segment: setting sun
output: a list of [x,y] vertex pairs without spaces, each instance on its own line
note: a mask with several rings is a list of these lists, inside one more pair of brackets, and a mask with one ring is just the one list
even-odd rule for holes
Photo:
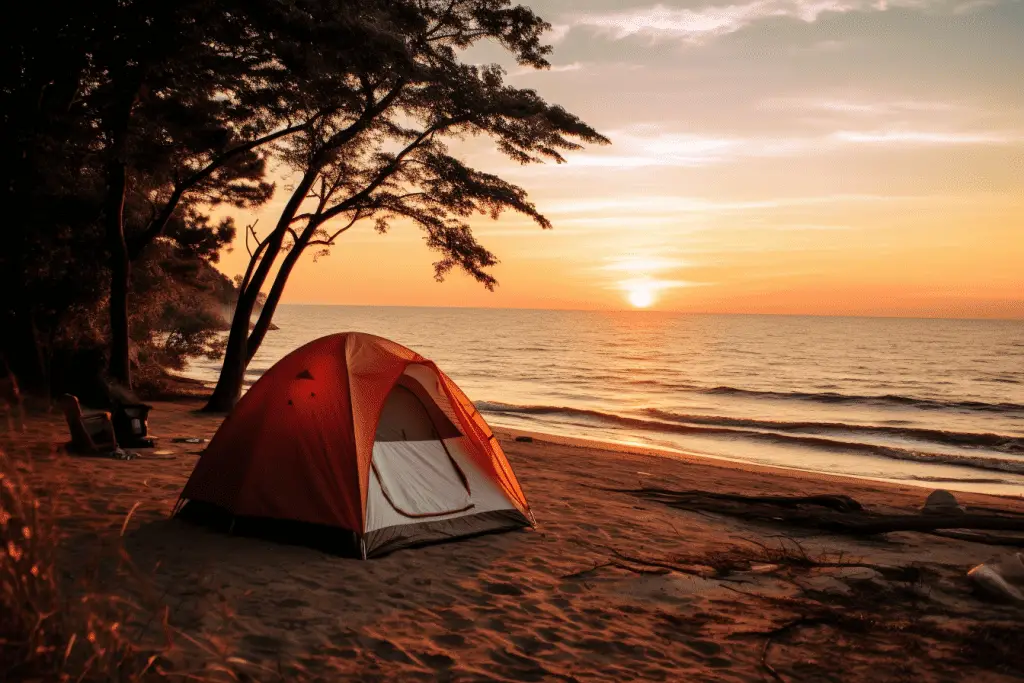
[[628,299],[632,306],[639,308],[646,308],[652,305],[655,299],[653,288],[646,286],[636,286],[628,292]]

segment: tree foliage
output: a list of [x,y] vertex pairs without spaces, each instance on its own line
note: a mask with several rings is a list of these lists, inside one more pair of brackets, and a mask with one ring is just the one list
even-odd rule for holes
[[[361,221],[372,221],[377,230],[386,233],[397,220],[413,223],[423,231],[426,246],[438,254],[434,266],[437,280],[458,268],[491,290],[497,282],[489,271],[498,259],[474,237],[469,220],[476,214],[495,218],[508,210],[527,216],[544,229],[551,226],[521,188],[493,174],[471,168],[450,152],[450,141],[474,137],[489,138],[500,152],[517,163],[564,162],[563,151],[579,149],[582,143],[607,144],[607,140],[573,114],[544,101],[536,92],[507,85],[502,68],[464,63],[462,50],[486,39],[501,45],[521,65],[545,69],[550,48],[542,43],[543,33],[551,27],[529,9],[503,0],[418,0],[407,3],[382,3],[374,18],[387,49],[369,59],[334,53],[335,42],[317,43],[314,50],[323,62],[345,67],[323,75],[327,100],[321,103],[322,117],[278,144],[282,157],[300,177],[278,221],[253,253],[248,274],[243,280],[220,380],[208,407],[214,411],[229,408],[239,395],[244,368],[259,348],[290,275],[302,254],[312,247],[320,255],[346,231]],[[268,290],[267,301],[251,334],[246,333],[256,295],[266,286],[273,265],[279,266]],[[324,31],[332,31],[333,3],[317,3],[328,13],[313,16]]]
[[[110,375],[125,384],[144,365],[175,367],[191,355],[216,352],[216,317],[203,306],[188,308],[200,290],[223,301],[226,289],[212,271],[216,252],[226,244],[234,226],[210,219],[211,208],[220,205],[250,209],[263,205],[276,189],[265,177],[269,163],[278,161],[298,178],[276,223],[259,238],[237,292],[222,376],[211,407],[229,407],[237,397],[246,364],[260,346],[295,263],[306,253],[323,254],[350,227],[369,221],[381,233],[400,222],[421,228],[439,279],[458,269],[493,289],[496,256],[476,239],[470,227],[475,216],[517,212],[544,228],[551,226],[523,189],[498,176],[466,165],[452,150],[459,138],[488,138],[497,150],[517,163],[562,162],[564,152],[607,141],[583,121],[532,91],[509,86],[500,67],[467,63],[464,50],[484,41],[499,45],[522,66],[544,69],[551,50],[542,39],[549,26],[528,8],[503,0],[228,0],[224,2],[133,0],[97,0],[68,8],[43,0],[10,9],[0,31],[0,108],[6,135],[1,143],[0,200],[12,223],[6,228],[0,311],[12,330],[3,341],[4,350],[44,377],[44,358],[71,335],[102,344]],[[250,333],[251,318],[266,303]]]

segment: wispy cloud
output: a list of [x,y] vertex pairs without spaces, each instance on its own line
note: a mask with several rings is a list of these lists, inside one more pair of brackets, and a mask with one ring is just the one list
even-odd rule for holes
[[958,103],[912,100],[875,101],[837,98],[803,97],[782,97],[766,99],[760,103],[759,108],[765,110],[790,110],[822,112],[855,116],[874,117],[918,113],[941,113],[975,111],[972,107]]
[[738,136],[689,134],[662,130],[656,126],[644,125],[608,133],[613,144],[609,151],[590,152],[570,155],[568,165],[561,167],[560,172],[582,168],[605,168],[634,169],[652,167],[699,167],[756,158],[785,158],[821,154],[868,145],[896,149],[903,147],[946,146],[992,146],[1024,144],[1024,133],[993,131],[956,130],[936,128],[885,127],[858,129],[842,129],[811,136]]
[[870,194],[841,194],[831,195],[745,200],[713,200],[697,197],[673,196],[627,196],[604,198],[583,198],[544,203],[544,212],[552,215],[567,214],[579,215],[590,213],[598,214],[655,215],[686,213],[723,213],[805,206],[896,201],[919,199],[931,201],[932,197],[911,197]]
[[509,73],[509,77],[517,77],[529,75],[538,75],[554,73],[559,73],[579,71],[583,70],[586,66],[581,62],[568,63],[570,64],[553,65],[547,69],[539,69],[532,67],[523,67],[517,68]]
[[572,29],[572,24],[554,24],[545,35],[545,39],[550,43],[557,43],[562,41]]
[[846,49],[850,45],[850,41],[846,41],[831,39],[815,41],[811,45],[791,46],[788,50],[790,54],[816,54],[836,52]]
[[692,265],[687,261],[682,259],[647,256],[610,257],[608,264],[601,266],[601,270],[617,272],[627,272],[639,275],[646,275],[683,268]]
[[953,13],[959,15],[980,11],[993,7],[999,4],[999,0],[967,0],[957,5],[953,8]]
[[861,144],[921,145],[999,145],[1016,144],[1021,142],[1021,136],[982,132],[939,132],[904,130],[885,130],[881,131],[837,131],[831,135],[830,139],[844,143]]
[[644,290],[656,293],[666,290],[684,287],[690,287],[710,284],[708,283],[680,280],[659,279],[642,277],[643,278],[632,278],[617,281],[609,287],[628,292],[634,292],[638,290]]
[[608,13],[588,13],[575,16],[560,26],[558,37],[563,38],[571,28],[586,27],[618,40],[633,36],[642,36],[664,39],[676,39],[694,43],[740,30],[758,21],[773,18],[786,17],[809,23],[815,22],[824,13],[881,12],[896,7],[924,7],[939,4],[933,0],[754,0],[743,3],[724,5],[707,5],[701,9],[677,8],[660,5]]

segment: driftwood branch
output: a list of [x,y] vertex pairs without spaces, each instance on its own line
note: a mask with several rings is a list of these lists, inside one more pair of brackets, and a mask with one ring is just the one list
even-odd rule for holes
[[1015,547],[1024,548],[1024,537],[1018,537],[969,531],[943,530],[937,530],[926,533],[941,537],[967,541],[989,545]]
[[691,490],[678,491],[656,488],[634,489],[603,489],[632,495],[678,509],[708,512],[767,523],[799,526],[837,533],[856,535],[872,535],[904,531],[929,532],[952,529],[988,530],[1024,532],[1024,517],[1012,514],[987,514],[967,513],[945,514],[886,514],[867,510],[855,500],[845,495],[825,495],[794,497],[782,496],[748,496]]
[[769,652],[776,639],[786,634],[799,628],[807,626],[822,625],[828,622],[820,617],[799,617],[776,628],[764,634],[767,637],[763,646],[760,659],[761,666],[777,681],[781,683],[785,683],[785,680],[773,666],[768,662]]
[[566,580],[580,579],[597,570],[607,567],[615,567],[639,574],[644,574],[663,575],[671,573],[669,569],[665,568],[659,568],[649,569],[643,566],[637,567],[622,562],[612,561],[599,563],[591,567],[564,575],[559,578]]
[[636,489],[625,489],[605,488],[601,490],[638,495],[646,499],[672,506],[679,502],[691,499],[703,499],[727,502],[750,503],[760,503],[789,508],[796,508],[807,505],[823,507],[839,511],[859,511],[865,509],[857,500],[845,495],[828,494],[807,496],[753,496],[692,490],[677,491],[663,488],[647,487]]

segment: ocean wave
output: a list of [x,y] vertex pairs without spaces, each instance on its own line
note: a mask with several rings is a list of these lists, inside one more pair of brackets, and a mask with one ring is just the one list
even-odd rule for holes
[[824,433],[839,431],[909,439],[960,447],[984,447],[1007,453],[1024,453],[1024,438],[992,433],[961,432],[904,426],[868,425],[849,423],[806,421],[783,421],[674,413],[658,409],[646,409],[644,413],[658,420],[676,422],[738,427],[770,431]]
[[[528,406],[482,401],[475,404],[482,413],[518,415],[561,415],[568,418],[583,419],[587,418],[639,430],[684,434],[729,436],[825,450],[855,452],[891,459],[960,466],[991,471],[1024,474],[1024,460],[995,458],[982,455],[937,453],[896,446],[845,440],[818,435],[787,433],[779,428],[753,427],[748,423],[783,425],[813,424],[819,427],[833,423],[784,423],[765,421],[744,420],[739,418],[712,418],[720,421],[716,424],[689,424],[678,421],[650,420],[594,410],[552,406]],[[964,438],[971,437],[1000,439],[1003,452],[1024,452],[1024,439],[987,434],[974,435],[933,430],[916,431]],[[835,424],[836,428],[847,429],[856,425]],[[1005,451],[1007,444],[1015,450]],[[726,424],[730,421],[748,424]]]
[[971,400],[949,401],[911,397],[897,394],[869,395],[858,395],[833,392],[786,392],[755,390],[724,386],[718,386],[713,388],[697,390],[705,394],[746,396],[788,400],[802,400],[833,404],[857,403],[889,406],[898,405],[933,410],[947,409],[1005,413],[1024,413],[1024,405],[1007,402],[992,403]]
[[[668,391],[682,391],[706,395],[758,398],[773,400],[802,401],[829,404],[858,404],[877,407],[908,407],[926,410],[956,410],[974,412],[1019,414],[1024,415],[1024,404],[1009,402],[989,402],[974,400],[948,400],[924,398],[891,393],[873,394],[850,394],[829,390],[841,388],[837,384],[822,385],[821,391],[779,391],[750,389],[724,385],[711,387],[692,383],[653,378],[636,377],[634,372],[631,377],[613,378],[623,380],[628,386],[641,387],[652,387]],[[1001,377],[982,381],[1012,384],[1020,384],[1017,379]],[[935,379],[925,383],[916,383],[920,386],[933,386],[953,383]],[[888,385],[880,383],[874,386],[884,390]]]
[[984,477],[980,478],[968,477],[961,478],[957,477],[934,477],[910,475],[899,477],[894,477],[902,480],[930,482],[935,483],[960,483],[983,484],[1014,484],[1017,482],[1001,478],[990,478]]

